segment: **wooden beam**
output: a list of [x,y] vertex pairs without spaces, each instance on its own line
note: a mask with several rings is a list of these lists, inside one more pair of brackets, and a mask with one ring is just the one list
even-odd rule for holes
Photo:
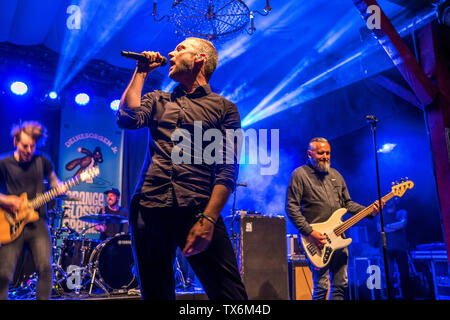
[[380,10],[380,27],[371,29],[374,35],[386,52],[391,58],[394,64],[401,73],[417,97],[421,104],[425,106],[431,104],[437,95],[437,89],[426,75],[421,67],[388,18],[378,4],[376,0],[353,0],[353,2],[360,12],[366,22],[372,13],[368,8],[372,6],[377,6]]
[[418,32],[418,38],[421,60],[427,74],[436,82],[439,90],[439,94],[435,102],[425,108],[425,112],[430,140],[430,144],[433,157],[433,164],[438,196],[444,235],[447,249],[447,253],[450,253],[450,150],[448,144],[450,125],[450,76],[448,71],[449,66],[444,57],[444,53],[438,39],[438,35],[440,27],[436,21],[423,27]]
[[413,92],[409,89],[404,87],[392,80],[384,76],[377,75],[368,79],[380,86],[403,99],[413,105],[421,109],[421,111],[423,107],[422,105]]
[[[375,5],[380,9],[380,28],[373,28],[372,32],[388,54],[411,88],[424,108],[430,142],[436,186],[441,214],[444,236],[448,253],[450,253],[450,158],[447,146],[450,128],[450,82],[449,67],[444,55],[438,36],[440,28],[436,21],[419,29],[418,36],[420,59],[422,66],[420,66],[387,17],[381,9],[376,0],[352,0],[366,22],[373,12],[367,12],[368,8]],[[437,85],[433,84],[432,79]]]

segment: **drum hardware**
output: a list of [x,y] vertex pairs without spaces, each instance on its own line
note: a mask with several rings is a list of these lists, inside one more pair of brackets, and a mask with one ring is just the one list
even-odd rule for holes
[[[101,243],[99,240],[89,239],[85,235],[87,231],[96,225],[86,227],[79,233],[70,227],[67,222],[65,224],[66,228],[61,228],[57,230],[56,235],[58,236],[64,231],[68,230],[68,236],[62,239],[62,246],[54,246],[55,252],[59,251],[59,255],[57,255],[56,264],[52,264],[55,271],[55,287],[60,291],[73,290],[74,294],[80,296],[82,288],[86,288],[89,282],[96,283],[109,297],[109,292],[102,283],[95,279],[95,271],[93,271],[92,266],[88,263],[88,259],[93,250]],[[90,289],[89,295],[92,293]]]
[[36,293],[37,281],[38,277],[36,272],[35,272],[29,276],[27,280],[22,282],[19,287],[17,287],[9,291],[8,292],[8,299],[11,300],[28,300],[35,299],[36,297]]
[[109,224],[124,223],[128,222],[128,219],[122,216],[120,216],[109,214],[95,214],[91,215],[86,215],[80,218],[80,220],[85,222],[92,223],[107,223]]

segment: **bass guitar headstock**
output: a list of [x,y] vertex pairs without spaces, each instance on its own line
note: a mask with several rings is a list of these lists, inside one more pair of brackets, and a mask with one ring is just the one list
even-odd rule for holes
[[402,197],[404,194],[408,189],[412,189],[414,187],[414,183],[406,177],[405,179],[401,179],[401,183],[397,182],[396,185],[393,181],[392,192],[393,194],[398,197]]

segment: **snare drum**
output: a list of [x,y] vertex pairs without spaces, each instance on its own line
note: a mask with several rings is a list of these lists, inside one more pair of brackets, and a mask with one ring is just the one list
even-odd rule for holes
[[95,248],[90,257],[89,264],[93,266],[97,269],[97,273],[101,281],[111,290],[127,290],[137,288],[138,284],[137,280],[133,272],[134,261],[132,252],[130,235],[122,233],[118,233],[113,237],[106,240]]

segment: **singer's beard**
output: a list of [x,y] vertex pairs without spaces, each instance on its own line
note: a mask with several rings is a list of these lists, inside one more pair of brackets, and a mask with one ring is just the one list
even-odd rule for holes
[[325,173],[329,172],[330,168],[330,161],[322,162],[324,161],[317,161],[317,162],[312,158],[310,158],[310,160],[312,165],[317,171]]

